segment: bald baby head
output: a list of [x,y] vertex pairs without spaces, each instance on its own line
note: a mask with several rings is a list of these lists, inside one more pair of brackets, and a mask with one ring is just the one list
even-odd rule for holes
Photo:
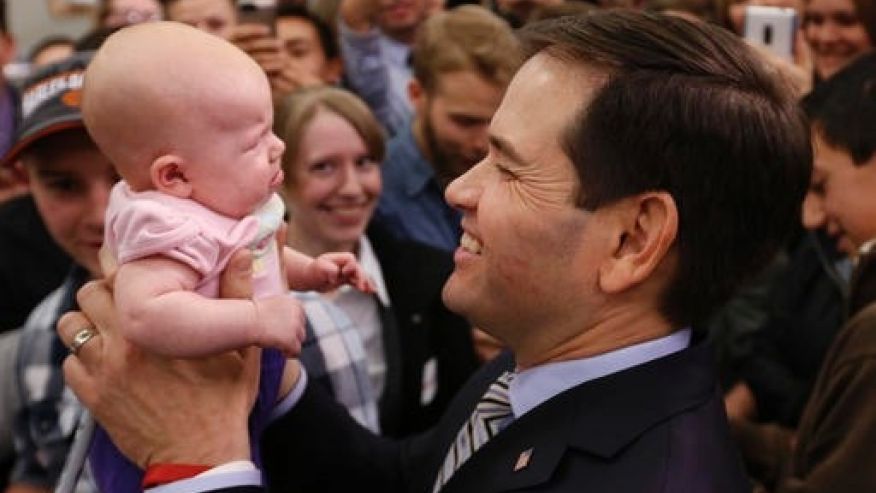
[[97,144],[115,165],[124,179],[136,190],[156,188],[150,169],[155,161],[164,155],[174,155],[185,161],[197,160],[204,146],[210,146],[216,132],[235,126],[235,115],[249,107],[270,105],[270,88],[266,77],[258,65],[247,55],[226,41],[183,24],[171,22],[153,22],[128,27],[111,36],[97,53],[86,71],[82,108],[85,124]]

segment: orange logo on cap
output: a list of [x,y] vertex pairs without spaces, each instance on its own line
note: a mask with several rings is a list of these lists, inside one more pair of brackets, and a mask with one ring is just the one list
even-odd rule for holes
[[82,96],[82,91],[79,89],[74,89],[67,92],[61,97],[61,101],[68,106],[76,108],[80,108]]

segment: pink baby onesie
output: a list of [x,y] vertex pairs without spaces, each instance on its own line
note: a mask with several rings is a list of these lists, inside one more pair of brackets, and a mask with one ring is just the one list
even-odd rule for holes
[[284,206],[281,198],[275,194],[253,214],[238,220],[219,214],[192,200],[179,198],[156,191],[133,192],[125,181],[119,181],[112,190],[106,215],[105,238],[104,244],[119,264],[155,255],[165,256],[189,266],[203,277],[195,291],[212,299],[218,296],[219,276],[233,253],[242,247],[249,247],[253,252],[253,287],[256,298],[285,292],[274,235],[282,220]]
[[[284,210],[283,201],[275,194],[254,214],[238,220],[220,215],[191,200],[181,199],[153,191],[136,193],[122,180],[112,190],[108,207],[105,231],[105,244],[119,264],[154,255],[162,255],[188,265],[204,277],[196,290],[203,295],[213,297],[217,296],[219,275],[234,251],[244,246],[253,250],[253,288],[257,297],[285,293],[283,279],[284,273],[280,272],[275,233],[281,223]],[[124,457],[99,425],[89,455],[93,475],[100,491],[116,493],[141,493],[143,471]],[[286,359],[278,349],[262,350],[259,392],[249,419],[251,453],[254,462],[260,466],[260,438],[272,415],[278,396]]]

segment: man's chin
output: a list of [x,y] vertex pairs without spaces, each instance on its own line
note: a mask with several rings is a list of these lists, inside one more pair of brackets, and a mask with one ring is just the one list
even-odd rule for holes
[[461,296],[465,291],[463,287],[459,285],[460,281],[456,278],[457,274],[453,272],[445,283],[442,289],[442,300],[447,308],[460,315],[465,316],[465,307],[464,296]]

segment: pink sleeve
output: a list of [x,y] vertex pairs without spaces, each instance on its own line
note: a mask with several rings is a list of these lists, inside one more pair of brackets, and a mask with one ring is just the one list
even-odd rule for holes
[[162,255],[185,264],[203,276],[207,276],[222,268],[234,250],[254,235],[257,227],[252,221],[241,221],[229,232],[211,231],[205,227],[206,223],[188,214],[182,213],[165,204],[150,201],[138,200],[130,203],[116,212],[106,226],[110,228],[109,235],[114,236],[114,254],[120,264],[155,255]]

